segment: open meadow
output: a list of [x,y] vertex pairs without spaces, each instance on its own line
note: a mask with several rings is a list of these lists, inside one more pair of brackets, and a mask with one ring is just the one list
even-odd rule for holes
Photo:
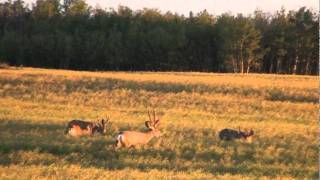
[[[133,72],[91,72],[26,68],[16,69],[0,69],[0,179],[155,179],[252,179],[256,178],[267,179],[318,179],[318,149],[317,138],[318,90],[317,77],[313,76],[238,74]],[[148,118],[147,111],[154,108],[161,118],[162,137],[153,139],[147,145],[129,149],[122,148],[117,150],[114,147],[116,134],[123,130],[134,130],[145,131],[144,121]],[[109,115],[111,120],[106,136],[74,138],[63,134],[66,123],[72,119],[94,120]],[[239,128],[252,128],[255,132],[253,143],[239,141],[227,142],[219,140],[217,133],[224,128]]]

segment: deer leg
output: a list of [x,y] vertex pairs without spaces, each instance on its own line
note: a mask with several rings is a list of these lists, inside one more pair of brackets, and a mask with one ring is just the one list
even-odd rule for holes
[[118,148],[122,147],[122,143],[118,140],[116,140],[116,145],[115,143],[116,148]]

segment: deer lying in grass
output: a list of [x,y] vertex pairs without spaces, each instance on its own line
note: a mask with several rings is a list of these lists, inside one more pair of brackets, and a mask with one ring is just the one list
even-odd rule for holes
[[160,123],[160,119],[156,119],[156,115],[154,110],[153,112],[153,120],[151,117],[150,112],[148,112],[149,117],[149,121],[145,121],[145,126],[150,130],[146,132],[130,131],[124,131],[119,133],[116,140],[116,146],[117,148],[122,147],[134,147],[137,145],[141,145],[146,144],[154,137],[159,137],[162,135],[160,131],[157,129]]
[[102,119],[101,118],[100,122],[96,122],[96,123],[79,120],[73,120],[68,123],[64,132],[66,134],[68,134],[75,137],[87,136],[91,136],[95,134],[99,134],[104,135],[106,132],[106,125],[109,120],[109,118],[106,118],[106,120]]
[[254,134],[253,130],[251,129],[250,131],[244,130],[246,131],[241,131],[239,126],[239,130],[228,129],[224,129],[219,132],[219,136],[221,140],[227,140],[227,141],[236,139],[240,139],[244,140],[248,142],[252,142],[252,137]]

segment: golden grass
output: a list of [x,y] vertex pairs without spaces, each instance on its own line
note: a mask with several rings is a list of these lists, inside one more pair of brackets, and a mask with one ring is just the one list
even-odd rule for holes
[[[317,78],[312,76],[272,75],[254,75],[168,72],[167,73],[139,72],[86,72],[24,68],[19,70],[9,69],[0,69],[0,179],[149,179],[251,179],[257,177],[263,179],[287,179],[302,178],[313,179],[317,177],[317,121],[318,101]],[[155,107],[162,119],[161,129],[165,135],[161,138],[152,140],[148,145],[135,149],[121,149],[117,151],[113,147],[115,135],[121,130],[145,130],[143,126],[147,110]],[[76,118],[92,120],[108,114],[113,122],[108,128],[108,134],[104,137],[98,137],[74,139],[63,135],[64,124],[68,121]],[[223,128],[237,128],[238,126],[255,129],[254,143],[250,144],[238,141],[232,142],[221,142],[216,135]]]

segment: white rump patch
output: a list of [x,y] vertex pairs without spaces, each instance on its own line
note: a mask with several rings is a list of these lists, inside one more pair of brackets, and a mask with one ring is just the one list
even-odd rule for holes
[[119,141],[123,141],[124,140],[124,136],[121,134],[120,133],[117,137],[118,142]]

